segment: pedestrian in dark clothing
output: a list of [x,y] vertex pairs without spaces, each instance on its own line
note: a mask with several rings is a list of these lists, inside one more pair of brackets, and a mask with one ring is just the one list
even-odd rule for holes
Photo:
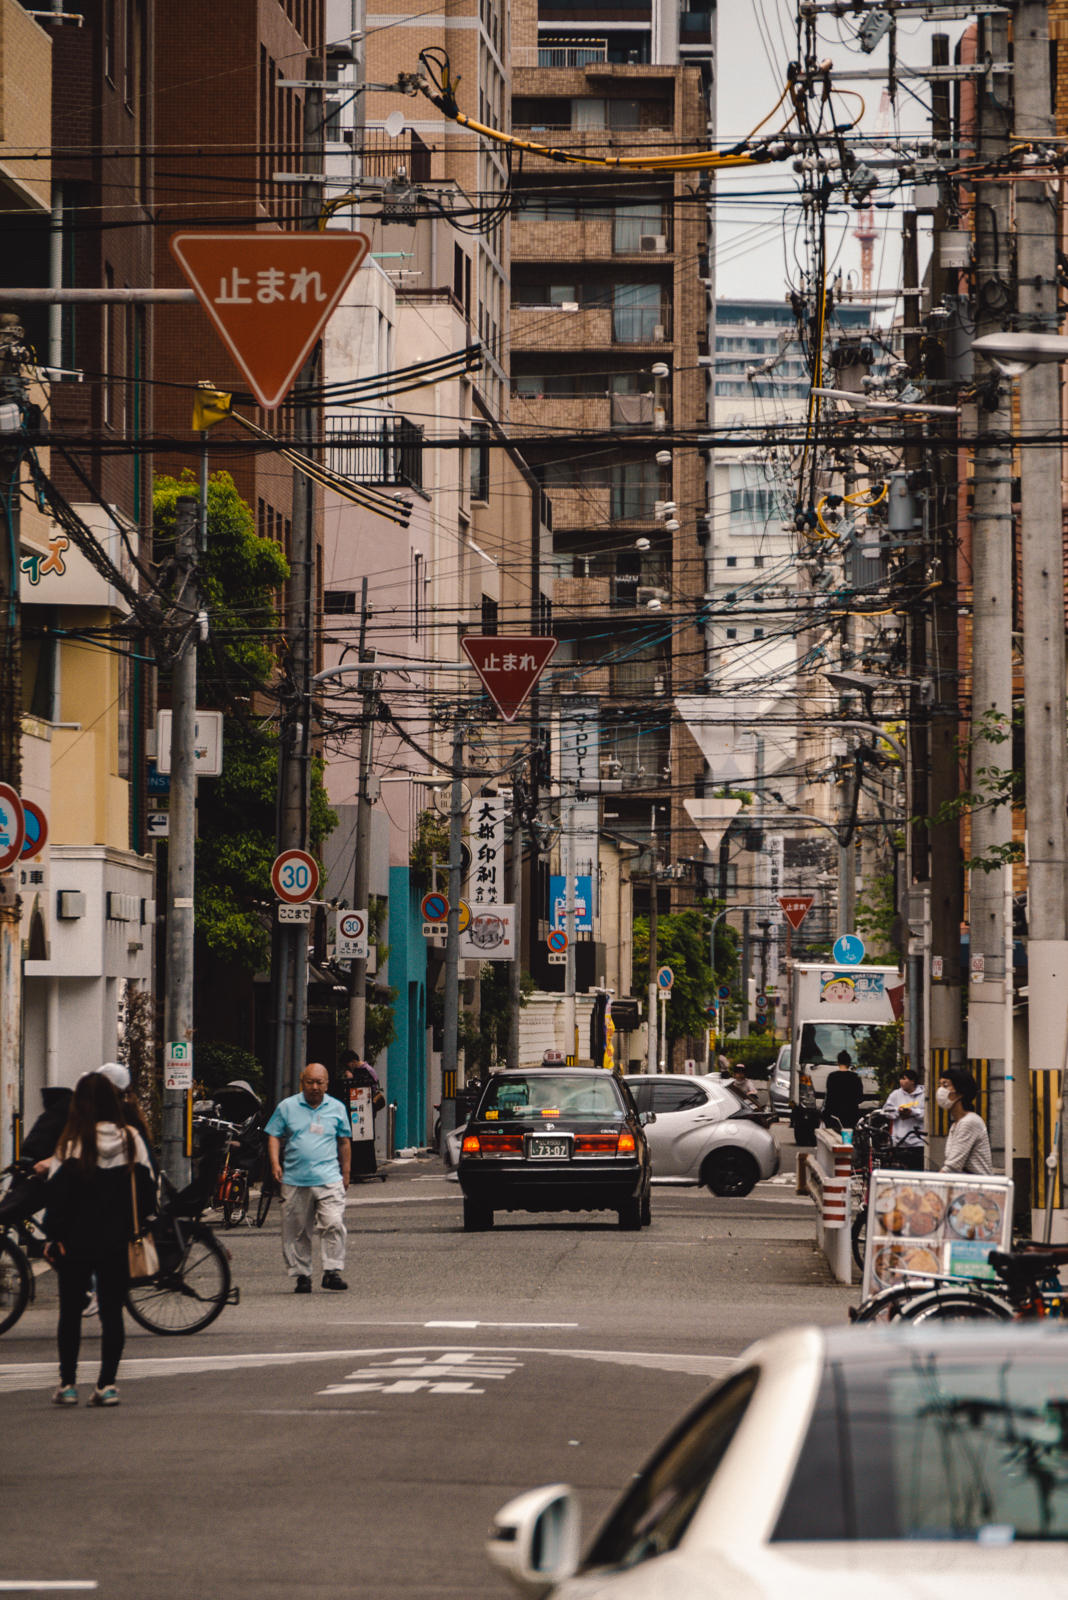
[[351,1049],[341,1057],[339,1097],[351,1114],[352,1106],[350,1091],[354,1089],[367,1089],[371,1091],[371,1136],[367,1138],[353,1138],[351,1174],[353,1178],[376,1175],[377,1171],[374,1132],[374,1114],[386,1104],[377,1074],[372,1066]]
[[49,1241],[45,1252],[58,1274],[60,1307],[58,1329],[59,1385],[53,1396],[54,1403],[68,1407],[79,1403],[76,1385],[83,1312],[91,1280],[95,1278],[101,1329],[100,1373],[89,1404],[115,1407],[119,1402],[115,1381],[124,1343],[123,1306],[129,1278],[127,1246],[134,1233],[131,1173],[137,1185],[139,1219],[154,1210],[154,1191],[145,1144],[136,1130],[124,1125],[121,1102],[113,1082],[97,1071],[80,1077],[73,1091],[68,1119],[59,1140],[46,1187],[45,1231]]
[[847,1051],[842,1050],[837,1057],[838,1067],[827,1078],[822,1120],[826,1127],[834,1117],[843,1129],[852,1129],[856,1122],[863,1093],[863,1086],[859,1077],[853,1069],[851,1059]]
[[66,1122],[72,1093],[69,1087],[47,1086],[41,1090],[44,1108],[20,1144],[19,1159],[33,1165],[33,1170],[16,1171],[9,1189],[0,1202],[0,1225],[10,1225],[25,1220],[39,1211],[44,1204],[45,1177],[49,1169],[51,1158]]

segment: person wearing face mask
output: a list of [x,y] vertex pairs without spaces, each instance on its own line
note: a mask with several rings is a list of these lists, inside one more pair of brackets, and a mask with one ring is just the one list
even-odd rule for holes
[[975,1175],[993,1175],[993,1166],[988,1131],[982,1119],[973,1109],[976,1092],[975,1082],[967,1071],[959,1068],[949,1068],[941,1074],[936,1094],[937,1104],[949,1113],[951,1125],[946,1141],[942,1171],[969,1173]]

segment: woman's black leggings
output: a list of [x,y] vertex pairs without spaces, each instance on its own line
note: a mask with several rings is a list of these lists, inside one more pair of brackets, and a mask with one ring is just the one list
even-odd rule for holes
[[76,1384],[84,1307],[94,1274],[101,1329],[101,1358],[97,1387],[103,1388],[114,1383],[123,1349],[125,1337],[123,1307],[129,1276],[125,1247],[121,1252],[111,1253],[95,1258],[61,1257],[58,1264],[59,1300],[58,1346],[61,1385],[68,1386]]

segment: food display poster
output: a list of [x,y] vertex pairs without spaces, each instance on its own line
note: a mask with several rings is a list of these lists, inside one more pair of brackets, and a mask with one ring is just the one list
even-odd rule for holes
[[913,1281],[916,1275],[930,1274],[989,1279],[995,1276],[987,1261],[991,1251],[1009,1249],[1013,1210],[1013,1184],[1009,1178],[956,1173],[877,1170],[871,1175],[865,1262],[862,1287],[865,1297],[893,1284]]

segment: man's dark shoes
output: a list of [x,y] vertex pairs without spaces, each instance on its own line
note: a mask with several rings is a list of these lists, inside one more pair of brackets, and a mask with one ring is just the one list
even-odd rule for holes
[[299,1294],[310,1294],[312,1291],[312,1281],[310,1276],[302,1275],[298,1275],[296,1278],[294,1293]]
[[326,1290],[343,1291],[348,1290],[348,1285],[337,1270],[324,1272],[322,1279],[322,1288]]

